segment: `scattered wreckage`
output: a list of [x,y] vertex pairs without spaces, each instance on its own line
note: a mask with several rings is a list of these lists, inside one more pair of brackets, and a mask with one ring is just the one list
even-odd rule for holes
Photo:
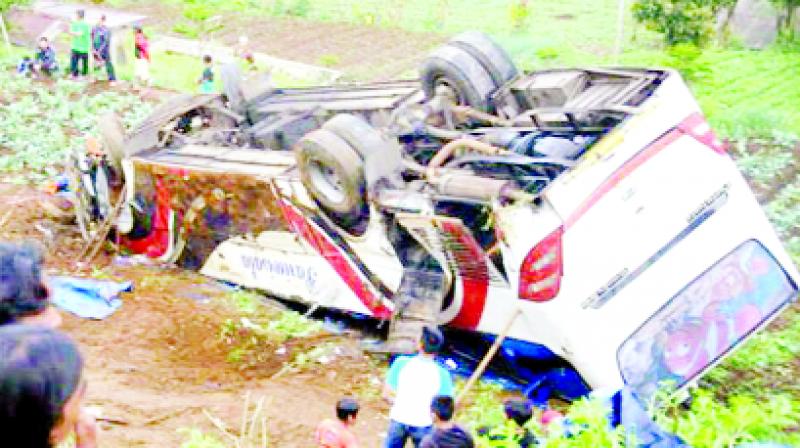
[[542,365],[573,368],[590,388],[630,386],[642,397],[650,396],[662,381],[690,384],[797,298],[798,273],[725,147],[713,134],[681,77],[670,69],[558,69],[521,73],[503,50],[482,33],[463,33],[427,56],[419,80],[279,90],[243,80],[235,67],[223,67],[224,95],[180,95],[166,102],[126,135],[117,119],[101,120],[105,157],[76,157],[80,170],[78,220],[87,230],[112,217],[114,238],[127,250],[200,270],[203,274],[307,304],[353,312],[392,322],[388,348],[410,349],[420,325],[433,322],[486,335],[508,334],[509,341]]

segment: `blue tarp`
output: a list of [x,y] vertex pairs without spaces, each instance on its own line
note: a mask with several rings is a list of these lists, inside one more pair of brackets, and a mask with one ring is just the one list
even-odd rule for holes
[[51,300],[54,305],[79,317],[93,319],[105,319],[115,312],[122,304],[122,300],[118,297],[120,293],[132,291],[133,283],[129,281],[123,282],[65,277],[52,277],[49,282],[52,292]]

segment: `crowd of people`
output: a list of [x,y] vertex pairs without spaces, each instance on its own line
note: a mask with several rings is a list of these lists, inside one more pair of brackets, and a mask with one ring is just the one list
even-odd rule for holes
[[[110,87],[116,86],[117,76],[112,55],[113,30],[107,25],[107,15],[101,15],[97,23],[92,27],[86,20],[84,10],[77,10],[73,21],[69,24],[68,31],[70,38],[70,49],[69,66],[65,74],[75,80],[97,78],[97,73],[104,69]],[[16,69],[19,74],[36,78],[58,78],[60,70],[53,42],[46,36],[41,36],[39,40],[34,56],[24,56]],[[150,69],[151,59],[150,42],[142,27],[137,25],[133,27],[134,83],[140,85],[149,85],[151,81]],[[212,56],[206,55],[202,57],[203,71],[197,82],[200,93],[213,93],[215,89]],[[240,52],[237,48],[237,53],[248,68],[255,66],[253,55],[250,51]]]
[[82,406],[88,383],[83,374],[83,359],[75,342],[57,330],[61,323],[60,315],[50,302],[50,292],[43,271],[43,259],[41,249],[31,244],[16,244],[0,243],[0,431],[4,446],[46,448],[57,446],[69,437],[74,436],[76,448],[93,448],[97,446],[97,428],[94,417]]
[[[410,440],[416,448],[472,448],[477,445],[470,432],[464,427],[453,420],[456,410],[453,382],[449,371],[436,360],[436,356],[443,346],[444,340],[442,333],[435,327],[424,327],[418,353],[412,356],[402,356],[395,359],[388,370],[382,395],[391,405],[388,428],[384,444],[384,448],[404,448]],[[529,448],[537,444],[536,436],[527,427],[533,416],[532,407],[526,399],[507,399],[504,404],[504,413],[512,429],[511,434],[503,428],[479,428],[478,434],[488,440],[499,443],[508,448]],[[354,448],[360,446],[353,432],[359,408],[358,402],[351,398],[343,398],[336,405],[337,420],[327,419],[321,422],[316,432],[316,440],[320,448]],[[558,411],[547,410],[542,413],[540,421],[543,429],[564,417]]]
[[[62,322],[60,314],[50,303],[51,294],[43,268],[43,256],[39,247],[30,243],[14,244],[0,242],[0,430],[4,443],[12,442],[10,446],[37,448],[54,447],[73,434],[77,448],[92,448],[97,446],[97,424],[83,405],[87,384],[83,371],[83,359],[75,342],[58,330]],[[424,327],[417,354],[397,357],[388,369],[382,396],[391,404],[384,448],[403,448],[410,440],[416,448],[470,448],[477,445],[467,429],[453,421],[456,409],[453,383],[450,372],[435,359],[445,342],[442,334],[436,327]],[[318,426],[315,435],[317,446],[331,448],[351,448],[360,446],[353,430],[359,413],[359,402],[347,396],[336,403],[336,418],[323,420]],[[511,399],[504,403],[505,415],[515,428],[514,434],[483,427],[477,433],[490,440],[506,440],[504,446],[527,448],[535,445],[536,439],[526,427],[533,416],[530,404],[524,399]],[[545,425],[561,415],[553,411],[545,411],[540,422]]]

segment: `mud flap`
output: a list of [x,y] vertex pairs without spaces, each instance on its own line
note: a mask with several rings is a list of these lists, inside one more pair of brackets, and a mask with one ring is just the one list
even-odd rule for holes
[[395,308],[391,321],[387,343],[387,351],[398,353],[410,353],[416,351],[423,327],[438,325],[444,301],[452,283],[452,279],[437,223],[438,218],[398,214],[395,218],[395,226],[390,232],[390,239],[404,268],[400,286],[394,298]]

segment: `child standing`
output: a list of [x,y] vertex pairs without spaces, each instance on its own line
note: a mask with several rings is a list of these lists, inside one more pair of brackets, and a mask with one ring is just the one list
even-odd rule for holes
[[197,81],[200,86],[200,93],[214,93],[214,82],[213,63],[211,55],[204,55],[203,60],[205,67],[200,78]]
[[135,79],[145,85],[149,85],[150,81],[150,76],[149,67],[150,61],[149,42],[141,27],[137,25],[134,29],[135,31]]
[[358,448],[358,443],[355,436],[351,430],[355,423],[359,409],[358,403],[353,398],[343,398],[337,402],[336,410],[337,420],[327,419],[323,420],[319,425],[316,431],[315,438],[319,447],[324,448]]

